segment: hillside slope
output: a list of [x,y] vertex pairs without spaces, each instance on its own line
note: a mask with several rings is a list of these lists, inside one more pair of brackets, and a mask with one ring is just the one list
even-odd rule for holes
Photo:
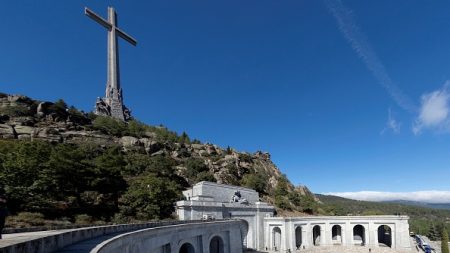
[[[250,187],[260,192],[263,200],[275,204],[282,212],[313,213],[317,210],[315,196],[304,186],[294,187],[271,160],[269,153],[260,151],[253,153],[239,152],[230,147],[222,148],[216,145],[193,140],[185,133],[179,135],[162,126],[150,126],[135,120],[124,123],[108,117],[100,117],[82,112],[73,107],[68,107],[62,99],[53,103],[37,101],[25,96],[0,94],[0,139],[5,140],[0,142],[0,179],[11,199],[13,212],[27,211],[40,212],[48,216],[73,216],[85,212],[92,216],[101,205],[109,207],[106,217],[100,217],[107,220],[118,213],[135,218],[164,218],[169,216],[173,201],[178,199],[181,190],[200,181],[214,181],[220,183]],[[162,208],[160,203],[154,202],[153,206],[143,203],[137,207],[125,207],[146,198],[154,198],[158,196],[144,196],[139,185],[161,184],[173,181],[173,185],[165,185],[168,191],[172,190],[176,194],[169,198],[167,205]],[[49,179],[54,184],[52,190],[60,190],[61,194],[48,196],[44,192],[50,190],[42,181],[49,184]],[[87,184],[76,184],[70,180],[87,180]],[[30,199],[29,194],[38,195],[39,202]],[[99,180],[109,181],[103,186],[94,182]],[[156,215],[145,216],[146,208]],[[31,180],[18,180],[25,175]],[[63,178],[71,172],[73,178]],[[156,179],[168,179],[162,183]],[[106,186],[116,190],[105,189]]]

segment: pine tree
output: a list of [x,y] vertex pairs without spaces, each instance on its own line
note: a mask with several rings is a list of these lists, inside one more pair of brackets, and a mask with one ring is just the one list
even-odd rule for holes
[[440,239],[440,234],[439,230],[433,222],[428,232],[427,235],[428,238],[433,241],[436,241]]
[[442,230],[441,237],[442,238],[441,241],[441,252],[444,253],[449,253],[448,241],[449,241],[447,230],[446,231],[445,226]]

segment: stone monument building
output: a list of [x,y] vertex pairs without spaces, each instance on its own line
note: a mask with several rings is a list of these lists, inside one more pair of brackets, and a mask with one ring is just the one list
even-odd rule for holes
[[242,187],[233,186],[214,183],[204,181],[196,184],[190,189],[182,192],[186,200],[176,202],[177,213],[180,220],[222,219],[231,219],[235,218],[245,220],[248,224],[247,228],[242,228],[247,232],[242,239],[245,247],[252,248],[262,248],[264,244],[263,239],[260,232],[263,231],[264,226],[263,222],[265,217],[272,217],[275,211],[274,207],[259,201],[259,194],[254,190]]
[[259,201],[259,196],[257,192],[248,188],[205,182],[196,183],[191,189],[182,192],[185,200],[176,202],[177,213],[180,220],[239,219],[246,221],[247,227],[242,229],[243,233],[243,242],[245,247],[258,250],[288,252],[311,250],[319,252],[333,252],[336,247],[343,247],[340,251],[363,252],[389,252],[384,249],[391,249],[397,252],[410,252],[411,248],[409,236],[408,216],[387,215],[381,216],[315,216],[293,217],[274,217],[275,208],[269,204]]

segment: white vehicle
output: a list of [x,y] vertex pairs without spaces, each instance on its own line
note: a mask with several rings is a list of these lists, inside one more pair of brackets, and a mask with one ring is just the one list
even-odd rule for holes
[[210,221],[215,220],[215,217],[213,215],[209,214],[205,214],[202,216],[202,220],[205,221]]

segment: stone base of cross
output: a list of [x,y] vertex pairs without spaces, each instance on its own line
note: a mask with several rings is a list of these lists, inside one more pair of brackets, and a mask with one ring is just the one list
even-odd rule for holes
[[104,116],[109,116],[123,121],[127,121],[131,119],[131,111],[124,105],[123,104],[121,100],[112,98],[97,98],[97,101],[96,101],[94,113],[97,115]]

